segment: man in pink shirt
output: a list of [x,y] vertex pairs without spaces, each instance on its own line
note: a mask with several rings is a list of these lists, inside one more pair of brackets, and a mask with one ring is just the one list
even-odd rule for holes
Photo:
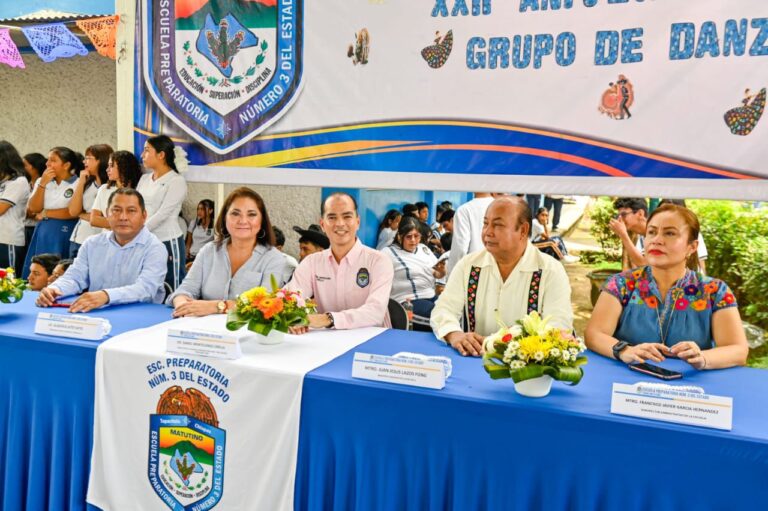
[[[386,255],[363,245],[356,237],[360,222],[355,199],[346,193],[337,192],[329,196],[323,203],[320,224],[330,241],[330,248],[307,256],[297,267],[287,288],[301,293],[306,297],[313,297],[317,304],[319,313],[309,315],[309,328],[325,328],[348,329],[375,326],[390,326],[387,308],[393,277],[393,266]],[[306,333],[308,327],[293,327],[290,332],[295,334]]]

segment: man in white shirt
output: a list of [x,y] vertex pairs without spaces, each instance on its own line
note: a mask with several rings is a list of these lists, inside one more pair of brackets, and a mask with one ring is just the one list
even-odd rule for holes
[[468,254],[483,249],[482,234],[483,217],[488,207],[493,200],[492,194],[479,192],[474,194],[474,198],[457,209],[453,218],[453,236],[450,256],[447,263],[447,271],[450,273],[462,257]]
[[[462,355],[481,356],[483,338],[499,330],[496,316],[509,327],[535,309],[543,316],[551,316],[550,325],[572,331],[573,313],[570,299],[571,291],[567,275],[562,265],[552,257],[537,250],[528,240],[532,219],[531,211],[523,199],[516,197],[501,197],[492,201],[484,216],[482,234],[485,249],[462,258],[455,267],[431,315],[431,326],[436,336],[451,345]],[[462,316],[466,322],[462,328]]]

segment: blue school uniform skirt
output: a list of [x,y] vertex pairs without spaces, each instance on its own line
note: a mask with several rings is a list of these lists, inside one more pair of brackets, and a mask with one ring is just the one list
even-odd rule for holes
[[78,219],[67,220],[53,219],[47,219],[39,222],[36,227],[29,245],[25,259],[22,277],[26,279],[30,271],[29,267],[33,256],[46,253],[57,254],[64,259],[69,255],[70,242],[70,238]]

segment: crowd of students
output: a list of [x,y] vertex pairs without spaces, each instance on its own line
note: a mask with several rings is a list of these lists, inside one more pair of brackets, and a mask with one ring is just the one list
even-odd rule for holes
[[[353,196],[334,192],[321,203],[319,225],[293,228],[300,236],[300,261],[283,254],[284,234],[273,227],[264,199],[250,187],[233,189],[215,216],[213,202],[201,201],[194,221],[180,226],[178,217],[188,189],[179,168],[184,160],[170,139],[163,135],[147,139],[142,156],[145,174],[135,155],[100,144],[87,148],[84,157],[65,147],[52,148],[42,172],[7,142],[0,142],[0,266],[12,266],[27,276],[43,308],[71,296],[70,312],[85,312],[109,305],[138,302],[166,303],[177,317],[227,313],[243,291],[277,280],[280,285],[314,299],[319,311],[309,316],[308,325],[291,329],[297,335],[311,328],[353,328],[390,325],[388,309],[391,300],[410,305],[414,327],[430,331],[464,355],[481,355],[483,338],[497,329],[499,319],[509,325],[535,310],[560,327],[571,331],[573,317],[568,279],[562,264],[536,247],[532,241],[555,243],[546,247],[565,256],[561,242],[548,234],[544,211],[538,210],[538,227],[526,199],[502,194],[479,194],[454,212],[450,204],[441,204],[436,223],[428,226],[429,206],[420,202],[384,216],[378,249],[363,245],[357,235],[361,220]],[[635,266],[608,281],[586,330],[586,343],[597,352],[628,362],[677,356],[700,370],[744,364],[747,348],[735,298],[726,284],[703,274],[696,254],[700,247],[698,221],[691,211],[679,204],[664,204],[646,217],[641,207],[616,201],[622,226],[611,225],[623,239],[627,229],[642,231]],[[26,220],[36,221],[28,244],[25,238]],[[187,274],[187,255],[192,260]]]

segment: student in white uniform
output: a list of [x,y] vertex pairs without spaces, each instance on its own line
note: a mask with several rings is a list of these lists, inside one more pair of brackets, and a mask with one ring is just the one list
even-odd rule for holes
[[[30,153],[23,156],[22,160],[31,192],[35,183],[45,170],[47,161],[46,157],[39,153]],[[27,210],[25,215],[25,219],[24,223],[25,227],[25,253],[30,244],[37,222],[34,215]]]
[[61,257],[69,254],[70,238],[78,219],[69,213],[68,205],[74,193],[76,176],[83,167],[83,156],[66,147],[54,147],[49,153],[45,172],[36,182],[28,204],[28,211],[36,215],[39,221],[36,227],[25,258],[23,278],[28,277],[31,258],[37,254],[46,253],[56,254]]
[[110,155],[107,167],[107,182],[100,187],[97,193],[91,212],[90,224],[95,228],[109,229],[109,224],[105,215],[108,209],[109,198],[117,189],[126,188],[136,189],[141,176],[141,167],[138,160],[132,152],[122,150],[118,150]]
[[70,239],[70,246],[69,259],[75,259],[80,247],[85,240],[92,235],[102,232],[101,228],[93,227],[90,222],[92,209],[98,192],[102,186],[106,185],[108,180],[107,171],[108,162],[113,150],[108,144],[98,144],[87,147],[83,161],[85,169],[81,171],[75,187],[75,192],[69,204],[69,211],[71,215],[78,216],[79,220]]
[[214,223],[215,209],[214,202],[209,199],[203,199],[198,204],[196,218],[192,220],[186,228],[187,233],[186,238],[186,259],[189,266],[201,248],[207,243],[214,240]]
[[394,273],[390,297],[399,303],[410,301],[413,311],[413,330],[430,331],[430,316],[435,304],[436,297],[435,286],[436,277],[441,277],[445,275],[444,271],[438,272],[435,268],[438,262],[437,258],[427,246],[421,243],[421,230],[417,219],[410,217],[403,217],[398,227],[397,235],[394,242],[382,251],[390,257],[393,265]]
[[24,221],[27,204],[30,194],[29,183],[25,176],[22,159],[15,147],[7,141],[0,141],[0,269],[14,268],[16,275],[21,275],[23,268],[23,254],[25,246]]
[[175,160],[175,147],[173,142],[166,134],[150,137],[145,143],[142,158],[143,165],[153,172],[142,175],[137,188],[144,198],[148,215],[146,226],[165,245],[169,255],[166,281],[174,292],[181,283],[185,275],[185,234],[180,227],[177,219],[187,194],[187,183],[178,171]]

